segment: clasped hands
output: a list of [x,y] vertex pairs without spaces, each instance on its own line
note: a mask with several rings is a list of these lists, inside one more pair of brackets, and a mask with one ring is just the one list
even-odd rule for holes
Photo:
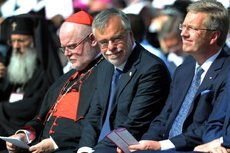
[[[131,152],[141,150],[160,150],[161,148],[160,143],[158,141],[148,140],[142,140],[138,142],[140,143],[139,144],[131,145],[130,144],[129,149]],[[123,153],[123,151],[119,148],[117,148],[117,152],[119,153]]]
[[[47,153],[55,151],[52,140],[50,139],[52,138],[46,138],[48,139],[44,139],[40,142],[39,143],[28,148],[28,151],[32,153]],[[18,153],[22,151],[23,149],[20,148],[12,144],[13,143],[6,142],[6,146],[8,151],[10,152],[8,153]],[[27,136],[23,133],[19,133],[10,137],[18,138],[23,141],[26,142],[27,142],[26,137]]]

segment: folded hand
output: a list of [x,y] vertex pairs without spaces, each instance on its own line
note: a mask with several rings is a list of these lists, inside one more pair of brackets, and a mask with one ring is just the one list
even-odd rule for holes
[[41,142],[37,144],[30,147],[29,150],[30,151],[33,153],[47,153],[55,151],[53,143],[51,139],[52,138],[48,138],[41,141]]

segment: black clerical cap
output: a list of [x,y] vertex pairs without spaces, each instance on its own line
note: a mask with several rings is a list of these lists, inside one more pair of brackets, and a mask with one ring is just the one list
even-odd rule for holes
[[10,27],[11,25],[11,34],[18,34],[33,35],[33,24],[32,20],[31,20],[28,18],[18,17],[14,17],[12,20]]

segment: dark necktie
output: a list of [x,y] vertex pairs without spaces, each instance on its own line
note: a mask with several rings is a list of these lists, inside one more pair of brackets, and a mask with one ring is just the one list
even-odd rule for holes
[[190,87],[183,102],[178,114],[177,113],[177,117],[176,117],[169,133],[169,138],[176,136],[182,133],[182,128],[185,120],[187,116],[192,103],[195,95],[200,84],[201,78],[201,74],[205,71],[200,67],[198,67],[196,73],[196,75],[194,77]]
[[101,131],[98,141],[100,141],[111,131],[109,117],[110,117],[111,109],[112,106],[114,102],[114,98],[116,94],[116,90],[119,78],[122,71],[118,69],[115,69],[114,72],[111,84],[110,93],[110,95],[108,107],[106,115],[106,118],[101,130]]

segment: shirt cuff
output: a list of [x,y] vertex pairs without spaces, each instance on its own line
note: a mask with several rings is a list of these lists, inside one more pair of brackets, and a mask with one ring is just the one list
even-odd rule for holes
[[92,148],[88,147],[82,147],[78,149],[77,153],[93,153],[94,151]]
[[58,148],[58,146],[55,142],[51,136],[50,137],[50,138],[53,144],[55,150],[59,149]]
[[161,150],[163,150],[174,149],[175,147],[175,146],[171,141],[167,139],[168,140],[164,140],[160,141],[159,142],[161,146]]
[[18,130],[18,132],[17,130],[15,134],[22,133],[24,133],[26,135],[26,139],[28,144],[32,142],[33,140],[34,139],[30,139],[31,135],[32,135],[30,131],[26,130]]
[[223,137],[220,137],[219,140],[222,145],[223,142]]

